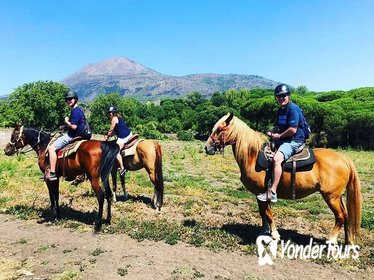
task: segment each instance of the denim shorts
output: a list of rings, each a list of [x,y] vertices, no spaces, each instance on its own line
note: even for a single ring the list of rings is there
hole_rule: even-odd
[[[118,145],[125,144],[127,143],[131,136],[132,137],[133,135],[131,131],[130,133],[127,137],[123,138],[118,138],[116,142]]]
[[[62,148],[68,144],[70,143],[73,138],[72,138],[66,134],[62,136],[57,139],[54,143],[55,144],[53,144],[57,151],[58,150]]]
[[[289,141],[282,143],[278,149],[278,151],[282,152],[283,156],[284,154],[284,159],[285,161],[291,157],[291,156],[295,154],[296,150],[303,144],[303,142]]]

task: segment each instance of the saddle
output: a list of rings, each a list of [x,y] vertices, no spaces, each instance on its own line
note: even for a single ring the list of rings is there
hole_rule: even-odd
[[[136,134],[131,137],[130,138],[121,150],[121,153],[122,157],[130,156],[135,155],[137,145],[142,141],[143,141],[143,139],[139,139],[139,135]]]
[[[313,149],[306,147],[304,143],[298,149],[295,154],[288,159],[283,165],[283,172],[291,172],[291,181],[292,199],[295,200],[295,182],[296,172],[312,170],[313,166],[316,161],[314,154]],[[272,173],[272,162],[275,154],[277,150],[275,147],[274,142],[270,142],[263,145],[257,157],[256,170],[266,170],[267,173],[266,180],[272,179],[272,174],[268,174],[268,173]],[[264,185],[269,186],[269,183]]]
[[[88,140],[81,140],[81,138],[79,138],[75,141],[73,138],[73,142],[70,143],[65,146],[61,149],[57,151],[57,154],[58,158],[65,158],[72,154],[76,152],[81,144]]]

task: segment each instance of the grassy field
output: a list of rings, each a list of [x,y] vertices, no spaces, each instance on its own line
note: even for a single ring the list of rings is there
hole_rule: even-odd
[[[224,155],[207,156],[203,151],[203,142],[161,141],[164,151],[163,164],[165,187],[165,205],[160,213],[150,207],[150,199],[153,194],[153,188],[145,171],[130,172],[126,174],[127,188],[131,198],[125,202],[120,201],[113,205],[113,216],[112,225],[103,225],[103,234],[125,233],[137,240],[149,239],[174,244],[181,241],[198,246],[205,246],[215,250],[233,250],[255,255],[257,249],[255,241],[260,231],[260,217],[257,210],[257,203],[254,195],[245,190],[240,181],[239,169],[232,155],[231,149],[227,148]],[[38,169],[36,156],[34,152],[8,158],[1,152],[0,159],[0,212],[11,214],[21,219],[34,219],[42,222],[50,215],[48,191],[45,184],[37,179],[42,175]],[[308,244],[310,237],[319,242],[324,242],[333,227],[334,216],[318,193],[301,200],[293,201],[280,200],[274,207],[275,218],[282,239],[289,239],[298,244]],[[364,269],[374,264],[374,152],[352,151],[338,151],[353,158],[361,180],[363,199],[362,232],[358,243],[361,247],[359,260],[338,260],[341,266],[351,269]],[[75,188],[68,182],[61,182],[60,201],[63,220],[58,222],[58,226],[67,227],[77,231],[90,231],[97,215],[97,201],[87,181]],[[344,241],[343,229],[339,237],[339,242]],[[317,261],[327,263],[332,261],[326,259]]]

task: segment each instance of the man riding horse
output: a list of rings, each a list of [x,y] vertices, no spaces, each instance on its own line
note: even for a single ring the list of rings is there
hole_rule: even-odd
[[[277,202],[277,196],[276,192],[282,173],[282,164],[289,158],[296,153],[297,149],[305,143],[305,134],[302,128],[304,120],[303,114],[299,106],[292,102],[291,101],[291,91],[289,86],[285,84],[279,84],[274,91],[274,96],[280,107],[277,113],[277,120],[275,128],[267,132],[267,135],[271,137],[276,143],[278,150],[275,154],[273,161],[273,178],[271,186],[271,196],[270,198],[271,202]],[[258,194],[257,199],[264,202],[268,200],[268,192]]]

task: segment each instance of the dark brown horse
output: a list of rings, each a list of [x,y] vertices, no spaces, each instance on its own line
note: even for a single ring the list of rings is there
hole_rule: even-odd
[[[103,142],[95,140],[90,140],[82,143],[76,153],[63,159],[59,159],[57,164],[58,174],[65,174],[72,179],[85,172],[98,199],[99,209],[98,218],[95,224],[95,230],[99,230],[102,224],[102,220],[104,197],[106,197],[108,203],[107,222],[110,223],[111,219],[111,191],[108,182],[108,178],[116,158],[119,148],[117,144],[113,142]],[[10,141],[6,146],[4,150],[6,155],[11,156],[27,145],[31,146],[38,156],[38,163],[40,170],[44,173],[48,167],[48,163],[45,158],[48,144],[51,140],[51,136],[45,132],[34,128],[28,128],[21,126],[16,126],[12,133]],[[46,183],[48,188],[53,218],[60,219],[59,200],[59,180],[51,181],[47,180]],[[100,177],[104,186],[102,189],[100,185]]]
[[[148,174],[150,179],[154,186],[154,194],[152,200],[152,204],[157,210],[161,210],[163,204],[164,186],[162,168],[162,150],[161,146],[157,141],[151,140],[142,140],[136,147],[135,155],[127,156],[123,158],[123,162],[126,170],[133,171],[139,170],[145,168]],[[118,163],[117,161],[112,171],[113,187],[113,200],[116,201],[117,177],[116,178]],[[128,196],[125,186],[124,176],[121,176],[121,184],[124,194],[126,200]]]
[[[317,191],[320,192],[325,201],[335,216],[335,225],[329,238],[330,243],[336,243],[338,234],[343,225],[345,230],[345,242],[349,244],[353,243],[355,235],[359,233],[361,218],[362,203],[360,183],[357,172],[353,163],[350,159],[330,149],[325,149],[319,148],[314,150],[316,162],[311,170],[296,173],[296,198],[303,198]],[[259,151],[263,143],[267,141],[267,137],[259,132],[253,130],[242,121],[231,114],[228,114],[220,119],[212,129],[212,133],[205,146],[206,153],[211,155],[226,145],[232,145],[233,154],[240,168],[241,174],[241,180],[245,187],[251,192],[256,195],[265,191],[265,171],[256,171],[256,162]],[[262,219],[264,230],[270,229],[272,237],[276,240],[280,238],[279,234],[274,223],[270,203],[262,202],[258,201],[259,208]],[[278,197],[284,199],[292,199],[290,183],[291,179],[290,173],[284,172],[278,187]],[[342,195],[347,190],[347,209],[344,203]]]

